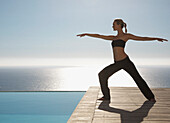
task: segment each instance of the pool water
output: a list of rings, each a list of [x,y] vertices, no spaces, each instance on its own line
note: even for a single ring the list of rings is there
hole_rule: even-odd
[[[74,92],[68,91],[70,92],[64,92],[58,91],[60,92],[0,92],[0,123],[66,123],[69,118],[79,102],[85,93],[85,91]]]

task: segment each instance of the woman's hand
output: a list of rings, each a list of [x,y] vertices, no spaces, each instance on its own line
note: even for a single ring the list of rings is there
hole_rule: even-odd
[[[164,41],[162,40],[167,41],[169,41],[167,39],[159,38],[155,39],[162,42]]]
[[[84,34],[79,34],[76,36],[84,37],[82,36],[86,36],[86,33],[82,33]]]

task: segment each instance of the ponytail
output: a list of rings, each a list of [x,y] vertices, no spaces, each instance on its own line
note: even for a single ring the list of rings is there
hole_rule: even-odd
[[[126,26],[127,26],[125,22],[124,24],[125,29],[125,33],[127,33],[127,29]]]

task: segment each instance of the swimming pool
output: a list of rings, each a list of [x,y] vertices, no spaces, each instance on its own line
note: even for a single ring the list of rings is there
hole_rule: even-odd
[[[53,92],[0,92],[0,123],[66,123],[69,118],[79,102],[85,93],[85,91],[72,92],[72,91],[57,91]]]

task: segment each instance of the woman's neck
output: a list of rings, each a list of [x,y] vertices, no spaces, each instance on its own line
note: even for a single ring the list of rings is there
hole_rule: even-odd
[[[121,36],[125,34],[124,33],[122,29],[117,30],[118,33],[117,36]]]

